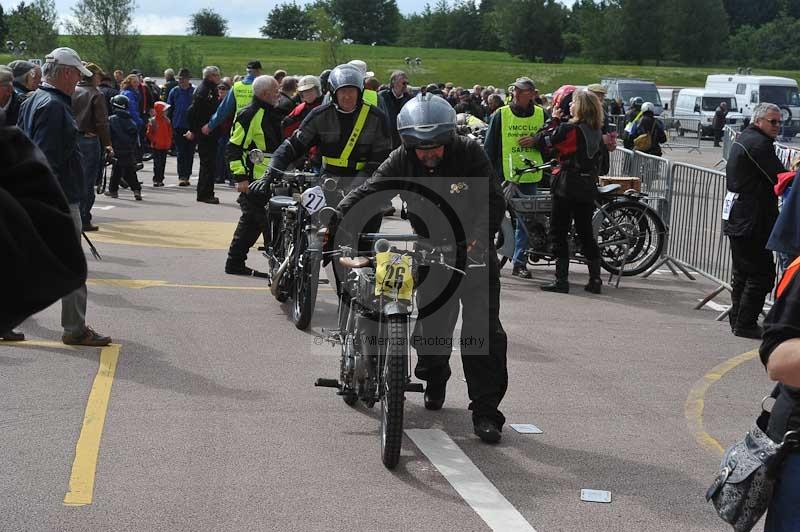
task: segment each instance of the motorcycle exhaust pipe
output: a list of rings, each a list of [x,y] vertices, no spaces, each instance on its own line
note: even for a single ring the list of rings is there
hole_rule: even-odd
[[[288,267],[290,259],[290,256],[287,256],[281,264],[271,281],[270,291],[274,297],[278,298],[278,289],[280,281],[282,276],[285,272]]]

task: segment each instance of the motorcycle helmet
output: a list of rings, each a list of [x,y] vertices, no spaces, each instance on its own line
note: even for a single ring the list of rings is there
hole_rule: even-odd
[[[128,110],[129,106],[129,100],[127,96],[119,94],[111,98],[110,102],[113,109]]]
[[[340,88],[347,87],[354,87],[358,89],[360,99],[364,89],[364,76],[358,68],[352,65],[347,64],[338,66],[332,70],[329,78],[329,82],[332,101],[337,110],[340,110],[336,97],[336,93]]]
[[[431,94],[419,94],[403,106],[397,118],[397,128],[403,144],[406,149],[425,148],[430,148],[449,145],[455,137],[456,131],[456,113],[452,106],[441,97]]]
[[[331,73],[331,69],[326,69],[321,72],[319,77],[322,93],[323,94],[329,92],[329,78]]]
[[[639,108],[643,105],[644,101],[641,97],[634,97],[630,99],[630,106],[633,107],[639,107]]]
[[[569,108],[576,88],[574,85],[564,85],[554,92],[552,99],[552,104],[554,109],[561,109],[562,113],[562,118],[569,117],[571,112]]]
[[[641,107],[641,112],[644,113],[649,112],[653,112],[655,111],[655,107],[653,103],[649,102],[645,102]]]

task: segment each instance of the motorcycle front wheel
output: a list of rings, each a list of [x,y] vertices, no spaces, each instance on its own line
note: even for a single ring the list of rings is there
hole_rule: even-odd
[[[404,407],[404,395],[407,376],[408,352],[408,321],[405,315],[394,315],[386,318],[387,342],[383,363],[383,370],[381,380],[382,391],[381,396],[381,455],[383,464],[389,469],[393,469],[398,465],[402,443]]]
[[[316,252],[309,252],[307,243],[298,254],[300,262],[296,271],[294,286],[292,313],[293,320],[297,329],[304,330],[309,326],[313,315],[318,289],[321,258]]]

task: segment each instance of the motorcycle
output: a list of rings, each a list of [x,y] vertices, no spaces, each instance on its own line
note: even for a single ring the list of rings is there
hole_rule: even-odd
[[[373,251],[365,256],[344,245],[332,252],[346,272],[339,300],[339,329],[326,331],[328,342],[341,347],[340,373],[338,379],[317,379],[315,386],[336,388],[346,404],[352,406],[360,401],[371,409],[377,401],[381,406],[381,455],[383,464],[390,470],[398,464],[402,442],[405,392],[425,392],[422,383],[411,383],[410,352],[410,326],[416,282],[416,268],[425,265],[436,265],[447,268],[456,274],[465,275],[465,270],[446,264],[445,257],[452,253],[451,249],[426,245],[413,234],[366,233],[358,235],[361,241],[374,242]],[[388,241],[414,243],[414,250],[400,250]]]
[[[614,275],[631,276],[643,273],[652,267],[661,256],[665,246],[667,229],[659,214],[645,202],[649,195],[628,189],[622,196],[616,192],[622,187],[616,184],[599,187],[592,223],[600,251],[601,268]],[[517,224],[521,223],[528,236],[529,246],[524,252],[527,263],[534,265],[542,261],[547,265],[556,261],[549,236],[552,196],[548,189],[540,189],[535,196],[519,195],[508,200],[509,208],[513,212]],[[514,228],[511,218],[507,216],[503,221],[496,243],[501,267],[514,255]],[[580,242],[573,227],[569,236],[570,259],[579,262],[587,262],[581,254]],[[528,172],[551,169],[559,166],[556,160],[537,165],[528,159],[524,161],[530,167],[516,170],[518,175]]]

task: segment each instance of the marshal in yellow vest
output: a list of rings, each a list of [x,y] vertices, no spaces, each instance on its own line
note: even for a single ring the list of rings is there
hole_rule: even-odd
[[[534,106],[534,114],[529,117],[519,117],[514,114],[509,106],[500,107],[502,129],[501,136],[503,171],[505,180],[521,183],[537,183],[543,178],[541,170],[535,173],[527,172],[518,177],[514,170],[520,168],[524,168],[528,166],[522,159],[526,158],[539,165],[544,161],[538,149],[532,147],[526,148],[519,146],[518,142],[519,138],[534,135],[544,124],[545,115],[542,107]]]
[[[233,93],[236,104],[236,115],[243,108],[251,103],[253,96],[253,87],[252,83],[246,84],[241,81],[237,81],[233,86]]]

